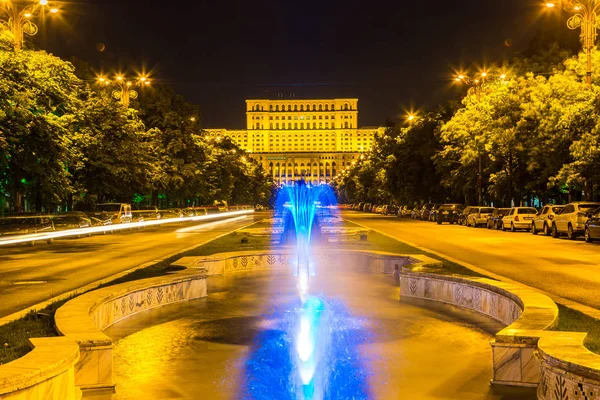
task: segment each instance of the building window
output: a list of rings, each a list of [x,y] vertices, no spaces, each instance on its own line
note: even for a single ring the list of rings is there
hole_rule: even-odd
[[[294,105],[294,111],[298,111],[297,106],[298,105]]]
[[[349,128],[349,126],[348,122],[345,122],[344,125],[345,128]]]
[[[291,129],[291,123],[288,123],[288,129]]]

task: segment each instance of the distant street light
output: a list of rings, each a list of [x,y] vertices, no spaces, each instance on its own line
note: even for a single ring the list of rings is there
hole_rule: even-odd
[[[568,29],[575,30],[581,27],[581,32],[580,37],[582,45],[587,57],[587,82],[590,87],[592,83],[592,61],[591,52],[595,45],[597,37],[597,31],[600,26],[600,22],[597,14],[600,10],[600,0],[560,0],[556,1],[549,1],[545,3],[546,7],[553,8],[558,5],[566,11],[576,13],[568,19],[567,23]]]
[[[24,43],[24,35],[34,36],[38,33],[39,29],[37,25],[32,20],[37,18],[43,8],[49,6],[48,0],[41,0],[33,2],[28,2],[12,0],[0,0],[0,27],[6,28],[13,34],[15,50],[21,50]],[[59,8],[51,8],[49,11],[53,14],[58,13]]]
[[[118,88],[112,92],[113,97],[121,102],[124,106],[128,108],[130,104],[130,100],[138,98],[138,92],[133,88],[138,87],[142,87],[150,85],[151,81],[145,76],[141,76],[136,80],[131,80],[122,75],[118,75],[112,81],[102,76],[98,77],[98,83],[107,86],[113,85]]]
[[[465,84],[471,87],[470,90],[474,91],[478,103],[481,101],[481,95],[486,86],[486,85],[499,81],[506,82],[507,74],[503,73],[494,75],[486,71],[482,71],[474,76],[469,76],[465,74],[458,74],[454,79],[456,83]],[[483,182],[482,159],[482,154],[478,144],[477,148],[478,154],[478,205],[483,205]]]

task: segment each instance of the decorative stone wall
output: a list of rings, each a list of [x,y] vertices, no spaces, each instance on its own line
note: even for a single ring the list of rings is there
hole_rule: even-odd
[[[584,347],[586,333],[563,332],[548,332],[540,339],[536,354],[540,364],[540,382],[537,392],[539,400],[590,400],[600,398],[600,355],[591,352]]]
[[[445,303],[464,308],[488,316],[503,324],[506,328],[497,333],[492,343],[493,373],[492,383],[515,386],[537,386],[540,379],[539,364],[534,355],[538,341],[544,330],[549,329],[557,324],[558,310],[555,303],[548,297],[524,287],[509,284],[484,278],[474,278],[458,276],[446,276],[434,273],[435,269],[430,268],[425,272],[415,272],[413,266],[405,266],[401,273],[400,286],[401,298],[417,298]]]
[[[61,337],[45,338],[30,339],[33,350],[23,357],[4,365],[0,365],[0,399],[5,400],[81,400],[81,391],[75,386],[74,375],[75,365],[79,358],[79,347],[73,339]]]
[[[75,368],[75,384],[83,390],[114,388],[112,361],[112,340],[101,331],[134,314],[165,305],[200,298],[206,296],[206,274],[195,272],[184,272],[174,275],[121,284],[93,291],[71,300],[58,310],[55,316],[56,326],[59,333],[73,339],[78,343],[81,356]]]
[[[251,251],[247,252],[241,252],[223,253],[211,256],[201,257],[184,257],[177,261],[173,265],[191,268],[200,268],[206,270],[208,275],[219,275],[243,271],[293,268],[296,258],[293,252],[287,251]],[[420,255],[411,256],[371,251],[347,251],[336,251],[335,253],[319,251],[314,252],[311,256],[317,266],[325,266],[329,269],[338,268],[356,269],[374,273],[391,274],[395,271],[399,271],[404,265],[429,266],[441,265],[439,261]]]

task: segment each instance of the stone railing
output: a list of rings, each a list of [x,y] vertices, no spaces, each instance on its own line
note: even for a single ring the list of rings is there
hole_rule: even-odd
[[[12,362],[0,366],[0,399],[5,400],[81,400],[81,392],[74,384],[75,366],[79,359],[79,347],[74,340],[63,337],[54,337],[52,338],[43,338],[29,339],[33,350],[24,356]]]
[[[351,250],[337,250],[331,253],[324,250],[317,250],[310,256],[316,265],[322,265],[328,268],[347,268],[363,270],[374,273],[391,274],[395,271],[399,271],[403,266],[410,265],[417,267],[440,266],[441,262],[422,255],[413,256],[373,251]],[[295,264],[296,258],[292,251],[253,251],[222,253],[210,256],[198,257],[183,257],[172,265],[190,268],[200,268],[206,270],[208,275],[219,275],[242,271],[290,268]]]
[[[104,288],[84,294],[69,301],[56,312],[55,319],[57,329],[60,334],[74,340],[79,346],[80,358],[75,367],[75,385],[84,391],[102,389],[114,389],[112,361],[113,344],[111,339],[101,331],[134,314],[169,304],[200,298],[206,296],[206,273],[197,271],[183,271],[176,274],[130,282]]]
[[[537,354],[540,365],[540,382],[537,392],[539,400],[590,400],[600,398],[600,355],[593,353],[583,346],[587,333],[563,332],[547,332],[539,340]]]
[[[536,387],[540,381],[540,365],[534,354],[540,338],[545,331],[555,326],[558,321],[558,307],[549,297],[525,287],[484,278],[440,275],[437,268],[422,268],[416,269],[411,266],[404,266],[400,276],[401,298],[416,298],[446,303],[486,315],[500,322],[506,327],[495,335],[495,339],[491,342],[493,359],[493,384]]]

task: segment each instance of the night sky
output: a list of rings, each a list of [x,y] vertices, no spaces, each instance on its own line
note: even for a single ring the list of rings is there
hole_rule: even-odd
[[[82,0],[65,3],[62,15],[63,23],[50,23],[38,40],[40,46],[62,57],[75,56],[89,62],[95,70],[106,73],[122,68],[152,70],[153,81],[167,84],[203,109],[204,127],[245,128],[245,98],[277,98],[279,94],[301,98],[359,97],[359,125],[371,126],[384,124],[387,118],[398,119],[405,109],[428,107],[457,96],[450,83],[452,69],[490,62],[499,63],[525,48],[538,27],[548,23],[548,18],[540,18],[540,4],[537,0],[391,1],[366,0],[246,1],[206,0],[190,1]]]

